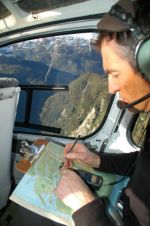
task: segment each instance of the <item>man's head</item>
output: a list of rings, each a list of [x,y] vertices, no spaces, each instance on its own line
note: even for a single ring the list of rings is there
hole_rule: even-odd
[[[144,7],[144,0],[143,1],[143,12],[139,6],[139,1],[133,4],[130,0],[120,0],[117,4],[113,6],[109,13],[105,15],[102,19],[98,24],[98,28],[100,33],[99,38],[97,42],[98,47],[100,47],[102,55],[104,68],[108,74],[109,88],[110,93],[120,92],[120,97],[123,101],[127,103],[131,103],[136,100],[149,93],[150,93],[150,47],[149,45],[148,52],[148,56],[146,58],[148,61],[146,68],[146,73],[142,73],[137,64],[136,57],[135,58],[137,47],[142,40],[150,34],[150,3],[149,6],[149,10],[147,13],[147,6]],[[150,111],[150,98],[146,100],[135,106],[138,110],[145,111]],[[150,41],[149,38],[146,44],[150,45]]]

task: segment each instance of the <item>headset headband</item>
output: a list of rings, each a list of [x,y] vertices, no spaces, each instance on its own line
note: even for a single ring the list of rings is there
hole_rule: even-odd
[[[119,4],[116,4],[110,9],[109,14],[110,16],[114,17],[120,21],[126,28],[125,29],[126,31],[129,30],[131,31],[138,41],[138,44],[135,49],[135,56],[137,67],[140,72],[146,80],[150,81],[150,35],[145,35],[137,24],[134,18],[131,13],[125,11]]]
[[[113,6],[112,7],[109,12],[110,15],[115,17],[121,21],[123,23],[127,24],[129,26],[129,30],[133,32],[137,39],[141,40],[145,37],[140,28],[136,23],[132,15],[124,10],[119,4],[117,4]]]

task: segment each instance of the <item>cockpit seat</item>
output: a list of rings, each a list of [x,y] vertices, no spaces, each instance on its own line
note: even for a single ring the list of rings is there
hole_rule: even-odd
[[[126,187],[127,184],[129,180],[129,178],[127,177],[120,182],[115,185],[114,185],[109,198],[107,209],[107,213],[111,220],[114,226],[124,226],[123,221],[122,214],[123,208],[123,204],[120,199],[122,191],[123,188]],[[122,179],[122,176],[118,176],[117,174],[116,179],[116,181],[118,181]]]
[[[0,139],[0,209],[1,209],[6,205],[8,198],[11,186],[11,168],[10,170],[11,164],[11,151],[13,132],[14,124],[16,113],[17,106],[19,98],[20,91],[20,87],[18,86],[18,82],[16,79],[12,78],[8,78],[2,77],[4,78],[0,78],[0,124],[1,128]]]

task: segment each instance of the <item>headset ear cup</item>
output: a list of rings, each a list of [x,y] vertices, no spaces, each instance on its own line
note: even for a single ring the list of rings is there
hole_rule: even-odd
[[[138,45],[136,49],[136,55],[135,53],[136,59],[136,60],[138,68],[143,75],[146,80],[150,81],[150,37],[147,38],[141,41]]]

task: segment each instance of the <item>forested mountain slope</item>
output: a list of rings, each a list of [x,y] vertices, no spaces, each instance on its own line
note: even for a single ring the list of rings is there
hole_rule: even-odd
[[[97,74],[93,73],[86,73],[83,74],[69,85],[69,92],[56,93],[55,95],[49,97],[45,102],[40,115],[41,124],[48,126],[53,126],[61,128],[62,131],[61,134],[74,136],[78,134],[83,134],[81,135],[87,134],[91,132],[96,128],[97,128],[101,121],[106,111],[106,106],[108,102],[109,97],[107,89],[107,77],[102,77]]]

